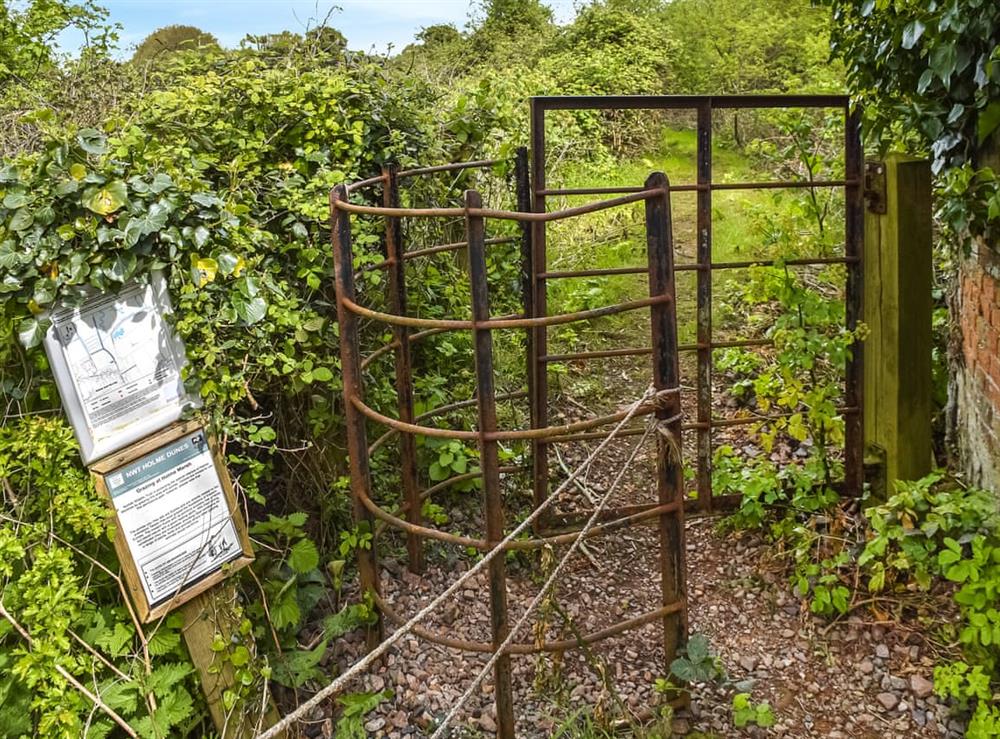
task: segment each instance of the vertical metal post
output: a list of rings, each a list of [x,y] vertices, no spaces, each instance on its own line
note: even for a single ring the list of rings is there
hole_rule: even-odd
[[[385,243],[388,266],[388,303],[390,312],[401,316],[406,314],[407,305],[401,219],[397,217],[386,217]],[[405,423],[413,423],[415,419],[409,329],[404,326],[393,326],[395,348],[395,381],[397,393],[398,418]],[[401,432],[398,436],[399,445],[401,482],[407,522],[422,526],[422,508],[416,462],[416,447],[414,435]],[[400,204],[397,173],[399,168],[394,164],[383,168],[384,182],[383,203],[386,208],[398,208]],[[409,531],[407,535],[408,565],[411,572],[420,573],[424,570],[424,553],[422,540],[418,534]]]
[[[518,225],[521,231],[521,284],[523,309],[525,317],[534,317],[532,274],[532,226],[527,222],[519,220]],[[515,167],[517,210],[521,212],[530,212],[531,206],[530,174],[529,170],[528,151],[526,147],[519,147],[516,152]],[[532,400],[535,383],[534,371],[537,361],[534,351],[533,328],[526,329],[526,377],[528,398]],[[530,425],[534,429],[536,420],[534,403],[529,400]]]
[[[675,506],[659,516],[659,534],[662,606],[668,606],[686,598],[684,506],[684,488],[682,454],[680,383],[677,334],[672,231],[668,179],[662,172],[655,172],[645,181],[645,189],[662,188],[664,195],[647,199],[645,205],[650,297],[668,296],[670,301],[651,305],[652,355],[653,383],[657,392],[657,476],[658,504]],[[687,626],[685,609],[663,617],[663,640],[667,669],[686,640]]]
[[[348,201],[347,186],[341,185],[333,189],[330,196],[331,220],[331,233],[335,273],[336,297],[341,349],[345,422],[347,436],[354,525],[372,534],[373,540],[370,549],[359,548],[357,553],[360,583],[363,591],[380,594],[374,519],[361,500],[364,494],[370,497],[371,479],[365,418],[354,405],[354,400],[362,398],[364,390],[360,365],[360,351],[358,337],[358,319],[343,303],[344,299],[355,301],[353,255],[350,216],[336,208],[338,201]],[[378,614],[378,623],[368,632],[367,647],[371,649],[383,640],[382,614]]]
[[[504,515],[499,466],[498,442],[487,435],[497,429],[492,332],[478,327],[474,329],[475,365],[477,380],[480,464],[483,472],[484,510],[486,525],[486,540],[492,548],[504,539]],[[466,215],[466,225],[472,296],[472,317],[476,324],[489,320],[489,301],[485,247],[485,231],[483,217]],[[498,649],[509,633],[505,558],[501,555],[493,558],[489,564],[492,638],[493,649]],[[515,739],[510,655],[505,653],[495,664],[495,693],[499,739]],[[479,192],[468,190],[465,194],[466,209],[482,208]]]
[[[712,371],[713,367],[712,336],[712,190],[712,108],[710,99],[699,103],[697,111],[697,265],[697,383],[697,490],[698,510],[709,513],[712,508],[711,466],[713,450],[710,424],[712,416]]]
[[[538,99],[531,99],[532,178],[533,191],[532,210],[538,214],[546,211],[546,197],[540,193],[546,188],[545,163],[545,110]],[[533,428],[542,428],[548,426],[548,384],[547,365],[539,359],[547,354],[547,327],[540,326],[533,329],[533,392],[531,399]],[[532,235],[532,317],[546,316],[547,312],[547,287],[545,278],[540,276],[547,269],[546,242],[546,223],[534,221],[531,225]],[[533,502],[536,508],[548,498],[548,444],[542,439],[537,439],[532,441]],[[535,529],[545,528],[547,516],[543,514],[537,521]]]
[[[845,179],[850,183],[845,188],[845,255],[849,260],[847,267],[846,296],[846,327],[853,331],[864,313],[863,299],[864,283],[862,258],[864,249],[864,212],[862,180],[863,156],[860,129],[860,110],[845,109]],[[845,419],[845,491],[848,495],[861,496],[864,473],[863,391],[864,373],[863,341],[854,341],[846,368],[845,403],[849,409]]]

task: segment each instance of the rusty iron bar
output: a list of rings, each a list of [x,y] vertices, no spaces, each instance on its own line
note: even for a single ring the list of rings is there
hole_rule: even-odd
[[[642,201],[655,193],[640,192],[550,212],[523,212],[484,208],[391,208],[360,205],[341,200],[336,203],[335,208],[349,213],[363,215],[423,218],[444,217],[462,217],[471,216],[504,220],[536,222],[551,222],[583,215]]]
[[[425,538],[456,546],[484,551],[488,551],[496,546],[485,539],[455,534],[429,526],[412,524],[395,514],[387,511],[365,494],[361,502],[373,517],[405,533],[413,533]],[[677,503],[651,506],[636,512],[616,510],[611,513],[621,516],[594,527],[588,534],[588,538],[594,536],[673,512]],[[548,530],[545,535],[537,536],[533,538],[515,540],[504,546],[506,551],[521,551],[534,550],[571,543],[578,536],[578,532],[549,535]],[[478,477],[483,473],[471,473],[470,477]]]
[[[659,516],[659,553],[661,584],[661,606],[665,608],[686,601],[686,582],[683,472],[680,385],[673,258],[673,241],[668,178],[662,173],[656,171],[646,180],[645,187],[661,189],[661,197],[646,200],[645,211],[649,273],[649,292],[651,296],[667,296],[671,299],[650,307],[653,382],[659,402],[655,415],[657,422],[656,476],[658,501],[661,506],[673,506],[673,510]],[[683,608],[664,615],[662,622],[665,663],[668,669],[687,640],[687,610]]]
[[[798,258],[786,260],[774,260],[764,259],[740,261],[714,262],[708,267],[712,270],[722,270],[746,268],[754,266],[773,267],[779,264],[790,266],[810,266],[815,265],[852,264],[858,261],[856,257],[816,257],[812,258]],[[612,268],[546,272],[542,275],[547,279],[557,279],[647,274],[647,267],[622,267]],[[684,263],[674,265],[674,272],[698,271],[705,269],[704,265],[697,263]]]
[[[853,332],[863,316],[863,300],[864,284],[862,260],[864,245],[864,221],[863,188],[855,184],[845,190],[845,255],[855,260],[848,268],[846,290],[846,328]],[[864,480],[864,449],[863,418],[860,412],[846,419],[845,432],[845,490],[849,496],[862,496]],[[860,111],[851,109],[845,103],[845,173],[848,178],[860,180],[862,176],[863,158]],[[862,341],[855,341],[850,348],[850,356],[845,369],[845,404],[860,408],[863,404],[864,357]]]
[[[335,204],[349,195],[346,186],[338,186],[331,191],[330,200],[332,249],[334,262],[342,370],[343,392],[347,433],[353,516],[356,526],[365,528],[374,535],[374,519],[362,502],[371,486],[371,475],[369,463],[366,424],[364,416],[356,410],[353,401],[363,395],[363,381],[360,365],[358,327],[357,317],[344,307],[344,301],[355,296],[352,240],[350,217],[341,215]],[[376,546],[366,549],[359,547],[357,552],[360,584],[363,591],[378,597],[380,592]],[[367,646],[370,651],[384,638],[384,624],[380,615],[376,624],[367,634]]]
[[[561,652],[581,646],[591,644],[659,620],[687,607],[686,601],[681,601],[614,624],[576,639],[544,642],[540,644],[513,643],[504,650],[504,654],[530,655],[546,652]],[[492,644],[448,637],[417,625],[411,630],[413,634],[432,643],[458,650],[476,653],[494,653]],[[375,602],[389,620],[398,625],[406,624],[406,618],[399,614],[388,602],[378,597]]]
[[[534,308],[534,295],[532,278],[533,232],[532,224],[522,220],[519,224],[521,232],[520,275],[523,313],[526,318],[536,318]],[[515,163],[516,207],[519,212],[527,213],[531,211],[531,184],[528,151],[526,147],[519,147],[516,152]],[[525,364],[527,394],[529,398],[534,398],[534,384],[536,380],[533,370],[538,360],[535,349],[534,329],[530,327],[525,332],[526,351]],[[529,401],[529,423],[532,428],[536,427],[535,404]]]
[[[487,319],[482,321],[453,319],[429,319],[398,315],[373,310],[360,305],[352,300],[345,299],[343,302],[346,308],[358,315],[392,325],[426,328],[442,328],[454,330],[493,329],[514,329],[558,325],[607,316],[643,308],[668,299],[664,297],[657,297],[635,300],[588,310],[551,316],[541,316],[534,318],[507,318]]]
[[[541,113],[550,110],[658,110],[691,109],[705,106],[720,109],[773,108],[843,108],[850,104],[850,98],[845,95],[782,95],[749,94],[745,95],[630,95],[608,96],[537,96],[530,99],[532,110]]]
[[[392,341],[374,350],[361,361],[361,369],[365,371],[372,361],[396,348],[396,342]],[[409,340],[411,345],[430,336],[454,330],[455,329],[438,327],[418,332],[409,335]],[[524,316],[519,313],[517,314],[509,314],[495,317],[498,320],[502,320],[520,318]]]
[[[671,186],[671,193],[684,192],[696,192],[706,190],[739,190],[836,188],[859,184],[857,180],[841,180],[789,181],[769,181],[730,183],[684,184]],[[642,191],[641,187],[627,186],[563,188],[548,189],[539,194],[550,196],[570,196],[627,194]]]
[[[698,422],[687,422],[682,424],[682,430],[691,430],[723,428],[762,423],[766,423],[791,417],[795,412],[786,412],[742,417],[718,419],[714,418],[706,423]],[[600,432],[586,432],[549,437],[548,443],[566,443],[593,440],[603,438],[604,434]],[[838,406],[837,412],[846,416],[850,416],[860,413],[859,408],[855,406]],[[645,433],[640,427],[621,430],[617,435],[625,438]]]
[[[529,373],[532,378],[532,394],[530,400],[531,428],[545,428],[548,424],[548,366],[538,359],[548,353],[548,330],[544,325],[533,328],[532,339],[533,354],[529,357]],[[530,109],[531,163],[531,211],[535,214],[544,214],[547,210],[546,197],[542,194],[546,186],[546,173],[545,169],[546,153],[544,110],[532,102]],[[531,300],[533,311],[530,317],[546,316],[548,312],[547,281],[543,274],[547,271],[547,228],[544,222],[536,221],[531,223],[532,254],[531,259]],[[532,440],[531,452],[533,505],[537,508],[545,502],[549,495],[549,449],[547,441],[543,438]],[[546,514],[537,523],[534,529],[536,534],[548,527],[550,515]]]
[[[489,435],[497,430],[496,397],[494,382],[493,343],[491,329],[484,327],[490,318],[488,279],[485,249],[485,227],[483,217],[474,213],[483,207],[481,197],[475,190],[468,190],[464,196],[467,209],[466,226],[472,299],[473,335],[475,350],[475,368],[479,418],[478,441],[482,473],[484,514],[487,543],[491,549],[505,538],[504,507],[499,468],[499,446],[497,440]],[[504,557],[494,557],[489,564],[490,606],[493,648],[498,650],[510,632],[507,598],[506,564]],[[494,681],[498,731],[499,739],[515,739],[515,724],[513,701],[512,668],[509,655],[503,655],[495,662]]]
[[[400,218],[386,217],[385,242],[387,261],[391,266],[388,273],[388,296],[389,310],[398,315],[405,315],[407,311],[405,264],[402,257],[405,250]],[[402,421],[411,423],[415,420],[410,342],[407,328],[403,326],[393,326],[395,353],[395,380],[397,395],[397,412]],[[422,524],[422,511],[419,494],[420,490],[416,462],[416,440],[412,435],[406,434],[399,439],[399,463],[403,497],[407,504],[406,513],[408,522],[418,525]],[[386,179],[383,191],[383,202],[386,207],[399,208],[398,168],[393,164],[382,171]],[[424,550],[420,537],[410,533],[407,538],[408,566],[411,572],[422,573],[424,569]]]
[[[376,422],[405,433],[441,438],[469,441],[478,441],[482,432],[492,441],[544,439],[549,437],[610,424],[619,421],[629,415],[627,410],[586,420],[555,426],[514,430],[485,430],[469,431],[439,428],[404,422],[379,413],[355,396],[351,401],[354,407],[363,415]],[[636,416],[650,415],[655,409],[655,403],[644,403],[632,414]]]
[[[697,420],[699,424],[711,421],[712,408],[712,280],[710,272],[712,263],[712,190],[706,187],[697,193],[697,245],[696,249],[698,266],[696,290],[696,339],[699,346],[697,350]],[[712,183],[712,102],[708,99],[697,106],[697,179],[699,184],[707,186]],[[712,485],[711,474],[712,444],[712,427],[699,428],[697,430],[697,465],[696,476],[697,498],[700,508],[706,512],[711,512]]]

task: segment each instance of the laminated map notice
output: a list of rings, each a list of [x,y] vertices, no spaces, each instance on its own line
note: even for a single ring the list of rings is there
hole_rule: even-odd
[[[203,430],[196,430],[122,466],[104,473],[103,480],[117,517],[120,536],[124,537],[147,601],[151,607],[171,599],[193,583],[219,570],[226,563],[241,558],[243,549],[213,456]]]
[[[97,295],[77,307],[55,311],[50,317],[52,325],[47,334],[45,344],[66,410],[79,442],[85,462],[90,463],[168,425],[179,418],[185,408],[195,403],[184,391],[181,372],[185,359],[184,348],[163,318],[170,308],[163,278],[155,276],[148,284],[132,284],[113,294]]]

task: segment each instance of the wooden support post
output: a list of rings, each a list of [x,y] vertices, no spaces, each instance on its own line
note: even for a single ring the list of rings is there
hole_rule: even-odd
[[[929,473],[932,467],[931,405],[932,399],[932,247],[931,172],[928,162],[892,153],[885,161],[867,163],[864,265],[864,321],[870,331],[865,343],[864,388],[864,437],[868,445],[867,457],[881,460],[881,478],[885,487],[877,495],[892,495],[895,481],[916,479]]]
[[[232,713],[226,710],[224,696],[228,689],[238,690],[233,664],[212,648],[217,634],[228,644],[233,635],[239,633],[240,620],[235,609],[236,591],[232,584],[224,583],[188,601],[179,609],[184,619],[183,635],[192,661],[198,671],[211,717],[221,739],[248,739],[277,723],[278,715],[269,699],[263,717],[260,716],[261,704],[238,706]],[[251,636],[240,636],[244,641]]]

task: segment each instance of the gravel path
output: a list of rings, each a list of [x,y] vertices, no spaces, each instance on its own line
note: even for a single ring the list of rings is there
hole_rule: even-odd
[[[688,521],[687,546],[691,633],[704,633],[726,668],[728,683],[693,686],[691,707],[673,718],[674,734],[701,732],[710,736],[867,737],[961,737],[962,727],[930,691],[934,662],[919,631],[863,624],[856,618],[832,625],[811,616],[770,563],[766,544],[755,534],[719,534],[715,518]],[[514,657],[515,706],[518,737],[550,737],[563,718],[588,707],[600,714],[638,716],[659,704],[653,682],[666,674],[658,626],[654,624],[596,644],[590,653],[573,650],[557,658]],[[547,639],[570,638],[655,608],[659,600],[654,527],[644,526],[596,539],[574,557],[558,590],[559,611],[550,610],[542,628]],[[487,655],[470,655],[408,637],[357,688],[371,692],[391,688],[395,695],[365,719],[370,737],[427,737],[486,662]],[[384,559],[382,576],[386,597],[404,615],[412,614],[469,566],[463,558],[444,560],[444,549],[433,548],[426,574],[416,577],[396,560]],[[483,576],[464,589],[424,625],[449,637],[489,641],[487,582]],[[491,676],[465,710],[453,736],[492,737],[496,729]],[[755,702],[769,700],[778,721],[771,729],[734,729],[731,718],[731,696],[739,690],[751,692]],[[536,562],[511,562],[509,596],[512,623],[519,617],[544,578]],[[648,459],[619,493],[617,503],[649,501],[652,493]],[[587,482],[598,494],[630,449],[625,440],[612,446],[608,459]],[[334,653],[338,662],[348,664],[359,656],[360,635],[340,641]],[[320,720],[313,728],[316,736],[331,736],[332,723]],[[468,514],[460,528],[475,529],[478,515]],[[571,465],[583,451],[567,459]],[[518,641],[532,641],[530,632]]]

